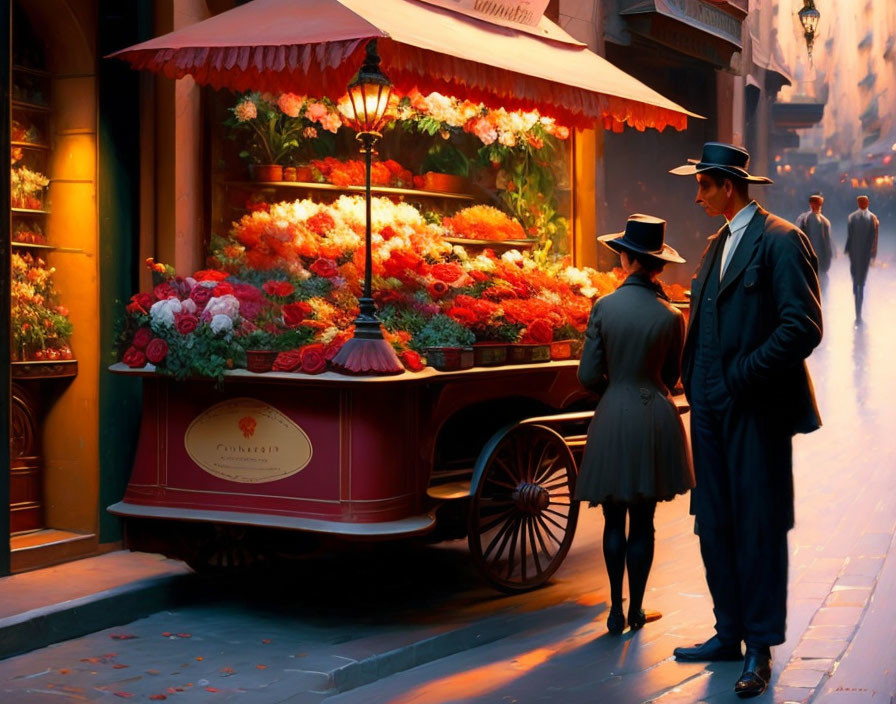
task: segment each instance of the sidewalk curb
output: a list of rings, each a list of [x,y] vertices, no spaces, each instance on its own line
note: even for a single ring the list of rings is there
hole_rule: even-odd
[[[0,619],[0,659],[6,658],[111,627],[127,623],[183,602],[191,592],[192,575],[169,575],[143,579],[123,586]]]
[[[329,675],[329,683],[334,693],[342,693],[371,683],[394,674],[527,631],[570,621],[593,609],[574,603],[564,602],[537,612],[511,612],[488,618],[382,653],[350,663],[331,671]]]

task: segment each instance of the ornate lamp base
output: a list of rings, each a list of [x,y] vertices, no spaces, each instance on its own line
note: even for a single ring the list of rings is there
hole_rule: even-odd
[[[391,345],[383,338],[381,325],[375,314],[372,299],[360,298],[361,312],[355,322],[354,336],[344,344],[338,353],[332,360],[331,364],[343,373],[359,375],[391,375],[403,373],[404,368]]]

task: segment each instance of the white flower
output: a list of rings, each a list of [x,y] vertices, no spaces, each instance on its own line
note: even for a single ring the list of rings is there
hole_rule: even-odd
[[[181,313],[183,310],[182,302],[176,297],[173,296],[163,300],[158,301],[151,306],[150,311],[150,316],[153,323],[158,325],[173,326],[175,321],[175,314]]]
[[[195,314],[198,309],[197,304],[192,299],[188,298],[180,302],[182,306],[183,311],[191,314]]]
[[[501,259],[504,262],[510,264],[518,264],[523,261],[523,257],[521,253],[516,249],[512,249],[507,251],[502,254]]]
[[[222,314],[216,314],[212,316],[210,323],[210,327],[213,333],[218,334],[222,332],[230,332],[233,328],[233,321],[228,315]]]
[[[203,315],[203,319],[209,320],[218,315],[224,315],[232,320],[236,318],[239,313],[239,300],[234,296],[230,294],[212,298],[206,305]]]

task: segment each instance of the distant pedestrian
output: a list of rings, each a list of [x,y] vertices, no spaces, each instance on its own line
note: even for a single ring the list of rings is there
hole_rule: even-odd
[[[682,361],[682,382],[691,407],[691,435],[696,481],[691,504],[714,608],[716,635],[698,646],[675,648],[676,659],[690,661],[744,660],[743,671],[734,688],[740,698],[763,694],[771,677],[771,646],[785,642],[788,565],[787,535],[794,521],[792,457],[792,434],[817,430],[820,421],[805,360],[823,337],[816,257],[805,234],[791,224],[761,208],[749,195],[749,185],[771,183],[770,179],[748,173],[749,153],[731,144],[705,143],[701,158],[671,171],[676,174],[697,176],[696,202],[710,217],[724,216],[726,223],[710,240],[692,287],[691,310]],[[741,643],[746,642],[746,655],[741,654]]]
[[[679,378],[685,326],[681,312],[670,304],[657,278],[667,262],[685,262],[672,247],[664,243],[665,220],[637,213],[629,217],[624,232],[601,236],[600,241],[618,253],[627,278],[615,292],[598,299],[591,312],[578,374],[583,385],[602,394],[589,427],[586,446],[576,487],[576,499],[602,505],[604,516],[603,550],[610,581],[611,603],[606,628],[615,635],[623,631],[626,621],[622,605],[623,577],[627,567],[629,587],[628,625],[635,630],[661,615],[643,612],[642,603],[654,553],[654,515],[657,501],[670,500],[694,487],[693,471],[684,427],[670,393]],[[630,521],[626,537],[626,514]]]
[[[830,221],[822,213],[824,198],[820,193],[815,193],[809,196],[809,202],[810,210],[803,213],[797,218],[796,224],[808,237],[818,260],[818,273],[822,291],[826,288],[828,273],[833,255],[833,249],[830,231],[831,227]]]
[[[863,323],[861,315],[864,295],[864,288],[870,263],[877,255],[879,220],[868,208],[869,204],[869,199],[867,195],[859,195],[857,199],[858,210],[848,215],[847,238],[844,252],[849,256],[855,306],[855,321],[857,325]]]

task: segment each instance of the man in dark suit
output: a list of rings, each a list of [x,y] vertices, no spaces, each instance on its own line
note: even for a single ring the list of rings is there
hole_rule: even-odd
[[[796,226],[806,234],[818,259],[818,273],[822,291],[826,288],[827,277],[833,255],[833,249],[830,231],[831,227],[830,221],[822,213],[824,199],[822,195],[816,192],[809,196],[808,202],[811,209],[801,214],[796,221]]]
[[[705,143],[702,157],[671,172],[697,176],[697,203],[712,217],[723,215],[727,224],[711,237],[692,287],[690,319],[683,353],[682,380],[691,408],[691,432],[696,481],[691,507],[714,607],[716,636],[692,648],[675,648],[675,658],[687,661],[744,660],[744,670],[734,689],[740,697],[758,696],[766,689],[771,675],[771,646],[784,643],[788,561],[787,534],[793,523],[792,435],[821,427],[805,360],[823,337],[816,257],[805,234],[792,224],[762,209],[749,195],[749,185],[771,183],[770,179],[748,173],[749,153],[730,144]]]
[[[855,317],[856,325],[860,325],[863,321],[861,316],[864,294],[864,287],[871,261],[876,258],[877,250],[879,223],[877,216],[868,209],[869,199],[867,195],[859,195],[857,199],[858,209],[848,216],[847,239],[844,252],[849,256],[855,306]]]

